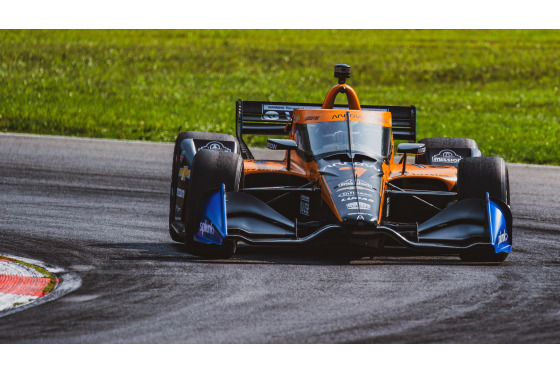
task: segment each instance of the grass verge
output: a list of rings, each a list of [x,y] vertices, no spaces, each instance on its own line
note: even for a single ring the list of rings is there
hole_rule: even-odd
[[[235,99],[278,101],[322,102],[327,91],[335,82],[332,76],[333,64],[346,62],[352,66],[352,78],[348,81],[356,90],[363,104],[414,105],[418,106],[418,137],[446,136],[474,138],[484,154],[500,156],[511,162],[560,164],[560,82],[560,31],[556,30],[45,30],[0,30],[0,131],[141,140],[173,141],[179,131],[192,130],[234,133]],[[253,138],[250,145],[264,145],[262,138]]]

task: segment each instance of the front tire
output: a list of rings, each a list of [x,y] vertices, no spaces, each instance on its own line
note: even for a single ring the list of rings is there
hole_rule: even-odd
[[[501,200],[510,206],[509,175],[505,161],[501,158],[497,157],[478,157],[476,158],[465,158],[460,161],[458,167],[458,199],[461,200],[471,198],[485,199],[487,191],[492,198]],[[507,257],[509,253],[495,253],[492,247],[481,247],[460,254],[461,260],[472,262],[503,262]]]
[[[194,156],[193,167],[186,205],[187,209],[186,214],[186,251],[193,255],[206,258],[229,258],[235,253],[236,247],[235,241],[226,239],[222,245],[210,245],[197,242],[193,238],[200,220],[201,210],[200,202],[205,198],[210,191],[221,188],[222,183],[225,184],[226,191],[238,191],[242,183],[243,171],[243,159],[239,154],[209,150],[201,150]]]
[[[501,200],[510,206],[509,179],[509,173],[505,162],[502,158],[496,157],[480,157],[476,158],[466,158],[459,161],[457,178],[458,198],[460,200],[470,198],[486,199],[486,192],[490,192],[490,197]]]
[[[177,227],[185,225],[185,218],[188,195],[190,180],[188,179],[181,181],[181,188],[184,198],[178,198],[177,193],[179,185],[179,172],[181,165],[180,157],[182,152],[181,143],[186,139],[213,141],[224,141],[237,143],[237,139],[233,136],[228,134],[192,131],[180,132],[176,139],[173,154],[170,193],[169,224],[169,232],[171,239],[177,242],[186,242],[185,233],[179,234],[173,226],[174,223]]]

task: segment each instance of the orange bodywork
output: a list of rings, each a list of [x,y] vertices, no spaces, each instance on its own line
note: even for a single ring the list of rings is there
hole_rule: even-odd
[[[291,139],[296,140],[296,123],[316,123],[344,119],[349,116],[352,121],[366,122],[386,127],[392,127],[392,119],[390,111],[362,111],[356,92],[349,86],[345,84],[340,84],[332,87],[327,94],[321,109],[295,109],[291,120],[286,126],[286,135]],[[308,162],[299,156],[295,151],[286,151],[283,161],[249,159],[244,161],[244,169],[245,175],[256,174],[278,173],[296,176],[303,178],[310,182],[317,180],[323,201],[329,206],[339,221],[343,221],[336,209],[329,186],[321,175],[316,161]],[[382,202],[387,188],[387,184],[403,178],[413,178],[436,179],[442,181],[450,192],[454,188],[457,180],[457,169],[452,166],[423,165],[407,164],[405,174],[402,173],[402,163],[395,163],[395,148],[392,139],[390,157],[383,165],[383,175],[380,193]],[[332,109],[337,93],[346,93],[349,109]],[[288,152],[290,152],[290,169],[287,168]],[[379,222],[381,221],[383,205],[380,206]]]

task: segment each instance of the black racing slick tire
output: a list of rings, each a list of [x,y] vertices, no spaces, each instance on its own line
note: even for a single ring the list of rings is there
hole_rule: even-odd
[[[510,206],[509,179],[509,173],[505,161],[499,157],[478,157],[476,158],[466,158],[461,160],[458,165],[457,184],[458,199],[474,198],[485,199],[487,191],[490,193],[490,197],[501,200]]]
[[[182,204],[177,205],[177,191],[180,166],[180,157],[182,152],[181,147],[181,143],[186,139],[217,141],[222,141],[237,142],[237,140],[234,136],[227,134],[193,131],[180,132],[176,139],[174,147],[172,163],[172,170],[170,190],[169,226],[169,232],[172,239],[177,242],[185,242],[185,236],[180,234],[173,228],[172,223],[177,222],[175,218],[178,214],[181,218],[180,222],[184,224],[186,204],[188,191],[188,187],[183,189],[185,196],[182,200]],[[185,184],[189,185],[189,180],[187,180]]]
[[[476,158],[465,158],[460,161],[458,167],[458,178],[457,182],[458,190],[458,199],[461,200],[471,198],[485,199],[487,191],[492,198],[498,199],[510,206],[509,175],[505,161],[501,158],[497,157],[478,157]],[[507,257],[509,253],[496,253],[490,248],[486,247],[465,252],[460,254],[460,260],[474,262],[503,262]]]
[[[238,191],[242,183],[243,173],[243,159],[239,154],[228,152],[222,152],[210,150],[201,150],[195,155],[186,205],[187,212],[186,233],[186,251],[193,255],[206,258],[229,258],[235,253],[236,247],[236,242],[232,240],[225,240],[223,244],[219,245],[199,243],[193,239],[200,221],[201,211],[201,207],[200,203],[207,195],[210,191],[215,190],[221,187],[222,183],[225,184],[226,191]]]
[[[418,141],[418,143],[422,143],[426,145],[427,148],[474,148],[478,149],[478,145],[473,139],[465,138],[441,137],[435,137],[433,138],[425,138]]]

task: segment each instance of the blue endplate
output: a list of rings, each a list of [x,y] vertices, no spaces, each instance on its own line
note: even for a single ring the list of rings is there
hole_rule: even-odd
[[[489,193],[486,193],[487,206],[488,212],[488,218],[490,234],[490,240],[495,249],[495,253],[505,252],[508,253],[512,250],[511,240],[507,226],[506,218],[503,211],[497,203],[491,200],[490,201]]]
[[[227,222],[225,206],[225,184],[222,184],[221,188],[212,192],[204,202],[198,229],[194,236],[194,240],[207,244],[222,244],[224,239],[227,237]]]

